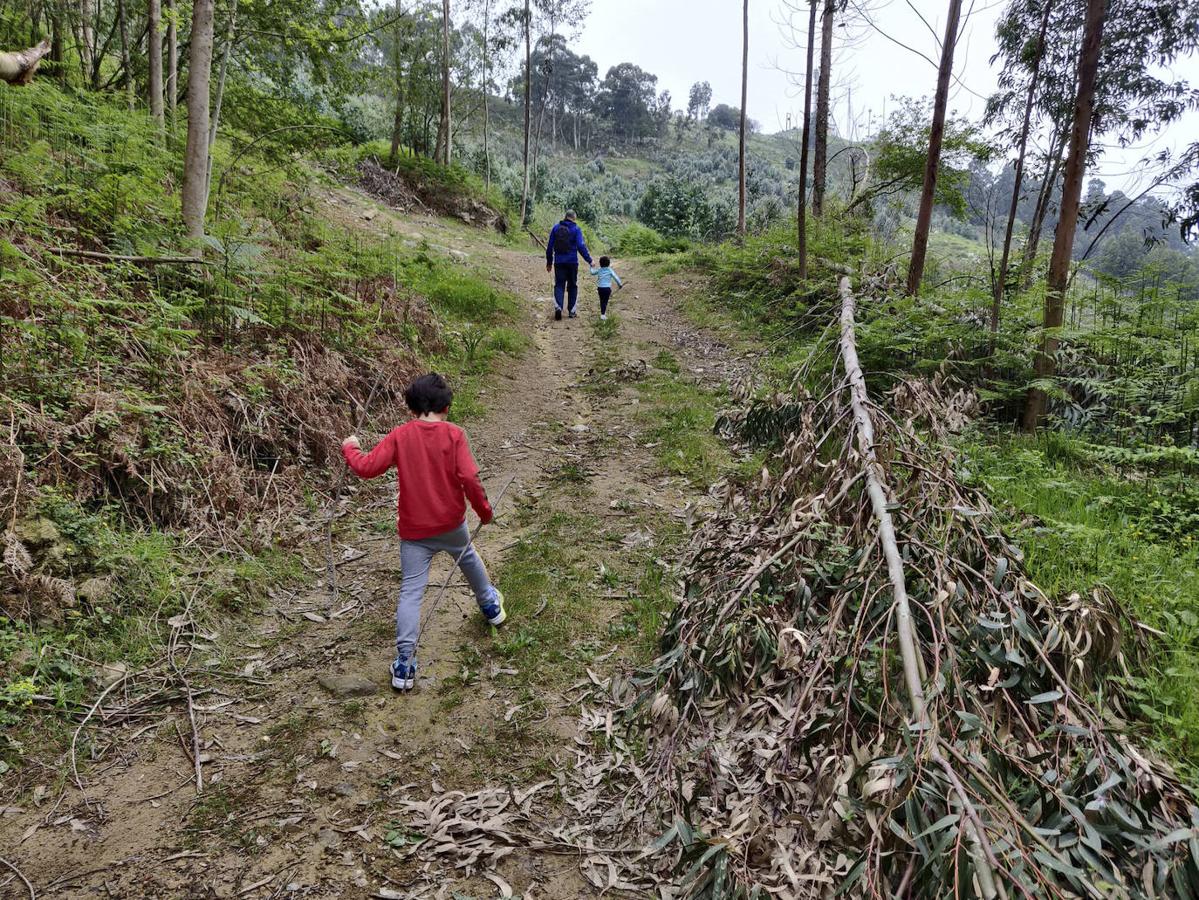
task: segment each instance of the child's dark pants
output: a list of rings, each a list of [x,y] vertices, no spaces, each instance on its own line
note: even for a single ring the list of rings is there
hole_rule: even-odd
[[[597,287],[600,303],[601,314],[606,316],[609,301],[612,293],[612,287]]]

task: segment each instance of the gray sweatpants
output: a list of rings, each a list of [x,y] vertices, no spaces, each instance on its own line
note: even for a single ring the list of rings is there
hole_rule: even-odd
[[[401,541],[402,580],[396,616],[396,633],[397,655],[412,660],[418,636],[422,599],[427,585],[432,560],[439,552],[446,552],[456,559],[461,555],[458,563],[470,586],[480,607],[494,600],[497,593],[489,578],[483,563],[470,541],[470,533],[465,522],[457,528],[426,539]]]

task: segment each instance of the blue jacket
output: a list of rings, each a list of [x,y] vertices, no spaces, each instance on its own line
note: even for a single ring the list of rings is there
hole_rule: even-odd
[[[597,287],[602,288],[610,288],[614,280],[619,288],[623,288],[623,283],[620,278],[610,266],[598,268],[593,265],[590,270],[590,274],[597,277]]]
[[[581,229],[573,222],[569,220],[563,220],[552,228],[546,245],[546,263],[567,264],[578,265],[578,255],[581,254],[588,264],[592,264],[592,259],[586,246]],[[566,253],[555,253],[555,238],[559,229],[567,229],[572,233],[571,250]]]

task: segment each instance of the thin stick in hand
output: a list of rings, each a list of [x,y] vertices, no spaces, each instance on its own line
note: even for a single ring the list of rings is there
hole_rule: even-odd
[[[432,618],[435,611],[459,567],[460,561],[472,546],[483,526],[481,521],[473,531],[467,544],[455,559],[454,563],[440,587],[437,594],[429,608],[419,629],[415,644],[418,646],[423,632]],[[506,493],[515,480],[515,475],[508,481],[498,495],[493,506],[493,512],[498,508]]]

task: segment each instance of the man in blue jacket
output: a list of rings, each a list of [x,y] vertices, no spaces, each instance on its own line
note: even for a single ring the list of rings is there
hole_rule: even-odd
[[[569,296],[569,318],[575,318],[577,313],[579,254],[591,265],[592,259],[585,244],[582,232],[575,220],[576,216],[573,210],[566,210],[563,220],[551,229],[546,246],[546,271],[555,273],[555,320],[561,320],[565,293]]]

